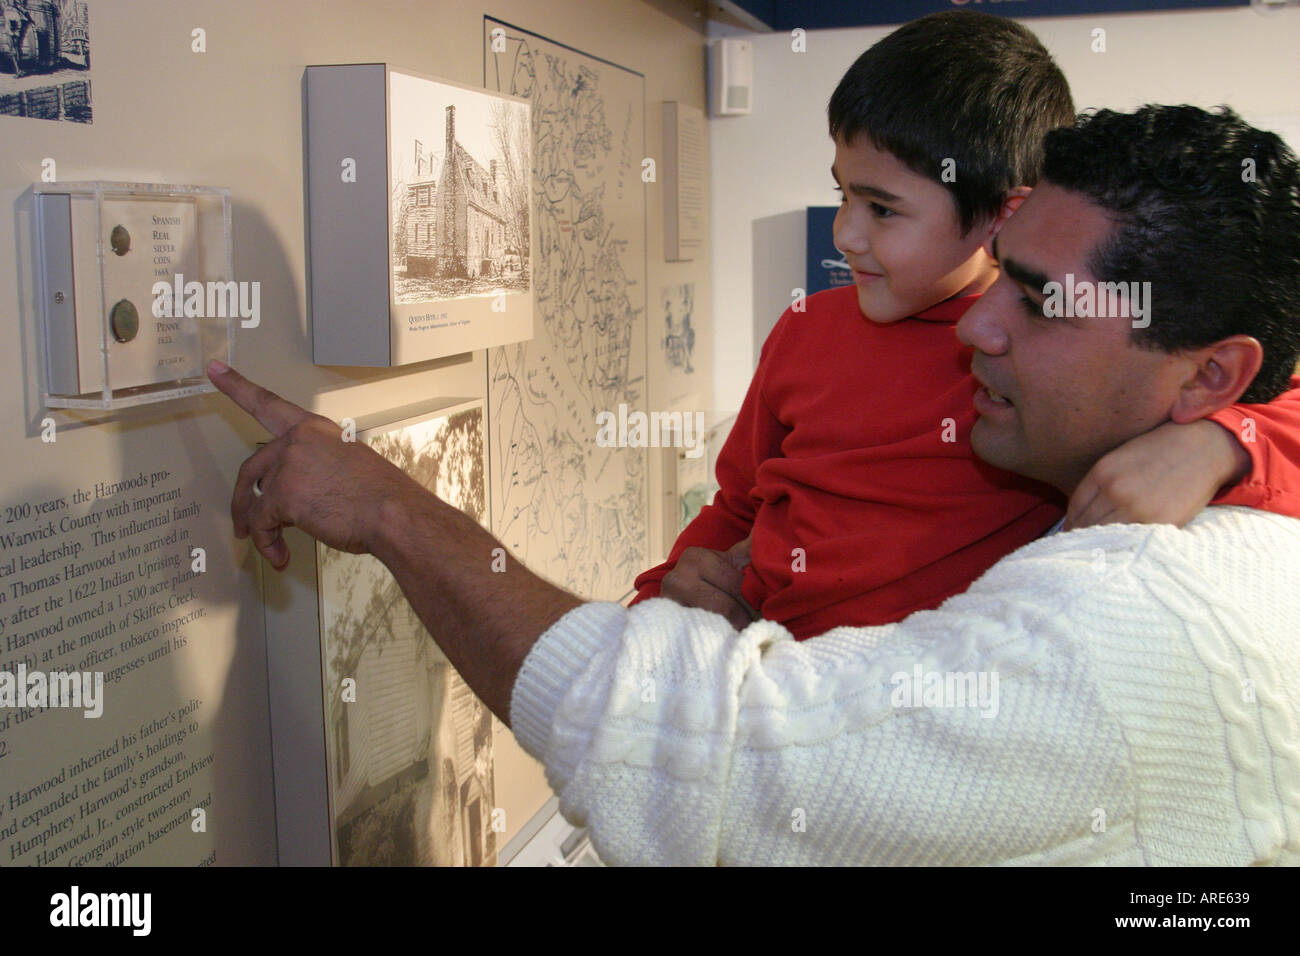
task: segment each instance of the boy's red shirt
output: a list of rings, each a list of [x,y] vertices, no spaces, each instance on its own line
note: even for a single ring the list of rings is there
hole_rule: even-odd
[[[875,625],[896,621],[963,591],[997,560],[1045,533],[1064,513],[1065,498],[1056,489],[996,469],[975,458],[969,443],[977,384],[970,374],[971,350],[958,342],[953,326],[978,296],[949,300],[907,320],[879,326],[861,315],[854,285],[809,296],[804,313],[787,310],[768,338],[742,408],[716,463],[720,491],[678,538],[667,561],[636,578],[637,602],[659,594],[660,581],[688,546],[726,550],[753,532],[750,566],[744,572],[743,592],[747,602],[803,639],[840,625]],[[1236,405],[1211,417],[1240,436],[1251,437],[1247,418],[1254,418],[1254,441],[1242,442],[1252,457],[1252,474],[1214,501],[1300,516],[1300,379],[1285,396],[1268,405]]]

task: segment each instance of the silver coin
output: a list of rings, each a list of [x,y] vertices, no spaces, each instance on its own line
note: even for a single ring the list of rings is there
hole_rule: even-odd
[[[114,253],[119,256],[124,256],[130,249],[131,237],[129,231],[123,226],[119,224],[112,229],[110,236],[110,245]]]

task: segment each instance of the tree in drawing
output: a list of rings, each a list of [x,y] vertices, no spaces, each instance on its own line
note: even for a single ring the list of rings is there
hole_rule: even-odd
[[[323,580],[327,575],[333,583],[329,600],[333,612],[327,636],[329,647],[328,663],[331,687],[338,687],[343,678],[352,675],[364,649],[372,643],[381,646],[395,634],[423,628],[394,578],[377,560],[321,547],[319,551]],[[386,433],[372,440],[373,448],[423,485],[482,524],[487,520],[481,409],[474,408],[450,416],[442,422],[429,440],[416,446],[410,429]]]
[[[492,138],[504,169],[504,187],[501,198],[506,214],[506,227],[509,238],[509,245],[519,253],[522,270],[528,271],[529,232],[531,193],[530,130],[525,111],[516,104],[495,99],[491,105],[491,122]]]

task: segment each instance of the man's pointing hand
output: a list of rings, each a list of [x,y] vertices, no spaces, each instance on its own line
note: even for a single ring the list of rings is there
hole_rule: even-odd
[[[290,551],[281,534],[283,528],[295,525],[332,548],[353,553],[371,552],[375,533],[380,528],[382,504],[397,494],[424,489],[367,445],[346,438],[343,429],[333,421],[310,412],[253,383],[223,363],[213,361],[206,370],[211,383],[271,432],[273,438],[247,459],[240,468],[232,497],[231,512],[236,538],[250,537],[260,553],[279,571],[287,565]]]

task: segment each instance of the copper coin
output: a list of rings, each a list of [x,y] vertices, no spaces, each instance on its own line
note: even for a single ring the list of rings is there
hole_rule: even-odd
[[[123,299],[116,303],[111,310],[110,317],[111,327],[114,337],[120,342],[128,342],[135,338],[139,330],[139,316],[136,308],[130,300]]]

